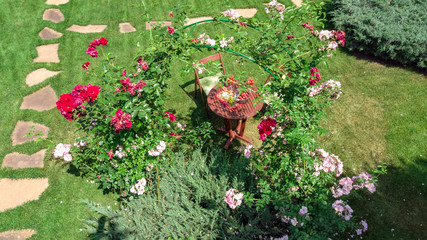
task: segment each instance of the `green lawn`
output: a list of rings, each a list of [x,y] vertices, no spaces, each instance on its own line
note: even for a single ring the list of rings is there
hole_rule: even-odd
[[[427,119],[425,114],[427,85],[426,76],[416,71],[368,60],[345,52],[340,52],[329,61],[329,68],[321,69],[323,77],[336,76],[343,86],[344,94],[329,111],[328,120],[325,126],[330,132],[320,138],[327,150],[338,155],[344,161],[346,174],[351,175],[382,162],[388,163],[390,173],[380,179],[377,193],[357,202],[354,215],[359,211],[367,217],[370,229],[368,239],[390,239],[393,235],[397,239],[426,239],[426,190],[422,183],[427,183],[426,140]],[[2,90],[0,94],[0,107],[5,110],[0,121],[0,159],[12,152],[31,154],[49,145],[53,146],[60,142],[71,143],[79,136],[75,131],[74,124],[65,120],[56,109],[40,113],[32,110],[19,110],[23,97],[50,84],[58,95],[68,92],[77,84],[88,84],[88,79],[81,67],[81,63],[92,60],[85,52],[88,43],[96,38],[104,37],[109,40],[109,46],[103,49],[116,55],[119,63],[129,62],[145,47],[150,44],[147,34],[143,33],[145,26],[141,1],[132,0],[122,1],[90,1],[74,0],[58,7],[65,16],[65,21],[57,24],[42,20],[44,9],[56,7],[44,4],[45,0],[29,1],[1,0],[0,21],[0,30],[2,37],[0,44],[0,66]],[[105,195],[85,178],[75,176],[73,169],[59,161],[53,159],[51,148],[45,159],[45,167],[41,169],[9,170],[0,169],[0,178],[25,178],[48,177],[50,186],[42,195],[40,199],[0,214],[0,232],[15,229],[34,228],[38,233],[31,239],[84,239],[86,234],[81,230],[89,214],[87,207],[78,201],[85,198],[115,207],[117,196],[112,194]],[[170,109],[177,115],[179,121],[187,122],[190,127],[207,119],[200,99],[194,101],[194,77],[192,73],[180,76],[180,69],[184,63],[177,58],[168,92]],[[49,141],[12,146],[10,136],[18,120],[33,121],[50,127]],[[190,10],[190,17],[214,15],[229,8],[257,7],[259,11],[256,17],[265,17],[260,1],[248,0],[210,2],[208,7],[204,1],[194,1]],[[264,82],[267,75],[247,61],[240,62],[234,55],[224,54],[227,74],[246,70],[248,75],[255,77],[258,85]],[[35,46],[60,42],[59,55],[62,63],[31,63],[36,54]],[[30,87],[25,84],[25,78],[28,73],[41,67],[64,72],[40,84]],[[100,34],[82,34],[66,31],[71,24],[108,24],[106,31]],[[150,14],[157,20],[167,20],[169,10],[177,1],[164,1],[148,7]],[[37,33],[46,26],[65,34],[59,39],[44,41],[39,38]],[[245,132],[251,139],[258,139],[256,119],[250,119]],[[197,27],[195,35],[201,31],[231,34],[227,29],[217,28],[206,24]],[[119,22],[130,22],[138,31],[133,33],[119,34]],[[217,133],[214,140],[221,145],[225,144],[226,136]],[[196,60],[210,53],[206,51],[192,57]],[[219,118],[213,118],[214,124],[222,124]],[[236,148],[241,144],[236,141],[232,146]]]
[[[355,212],[362,212],[361,216],[366,216],[371,230],[368,234],[368,239],[422,239],[426,237],[427,214],[425,210],[427,190],[424,185],[427,181],[427,116],[424,112],[427,108],[427,98],[425,94],[427,90],[427,76],[410,68],[405,68],[359,55],[354,55],[341,52],[328,61],[330,67],[321,69],[332,76],[336,76],[342,83],[344,95],[336,101],[333,107],[328,110],[328,122],[323,125],[330,132],[320,138],[326,148],[339,156],[343,160],[345,167],[345,174],[352,175],[369,168],[373,168],[380,163],[386,163],[390,172],[380,178],[376,193],[353,202],[356,204]]]

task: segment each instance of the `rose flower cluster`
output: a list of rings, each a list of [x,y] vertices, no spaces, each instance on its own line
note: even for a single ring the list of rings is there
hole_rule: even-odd
[[[115,92],[115,93],[123,91],[128,92],[132,95],[136,95],[135,94],[136,91],[138,93],[138,97],[140,97],[142,91],[142,87],[146,85],[146,83],[145,83],[141,80],[136,84],[129,80],[129,78],[124,79],[126,80],[121,79],[120,81],[122,84],[122,88],[117,88]]]
[[[277,123],[276,120],[269,118],[268,119],[261,121],[261,122],[258,126],[260,136],[260,140],[265,141],[267,136],[269,136],[272,132],[273,131],[272,127],[276,126]]]
[[[89,43],[89,46],[86,52],[86,54],[90,55],[93,58],[97,58],[98,56],[98,50],[97,52],[96,47],[100,45],[104,46],[108,46],[108,40],[107,40],[104,38],[99,38],[101,39],[96,39]]]
[[[97,97],[100,91],[100,86],[92,86],[90,83],[86,86],[80,85],[76,85],[71,93],[63,94],[61,95],[59,100],[56,102],[57,108],[61,113],[67,120],[71,121],[75,119],[75,115],[80,116],[83,114],[82,109],[86,109],[86,106],[82,105],[85,101],[90,102],[94,101]]]
[[[114,126],[116,134],[117,133],[118,133],[122,130],[126,128],[126,129],[130,129],[132,127],[131,116],[130,114],[126,114],[120,109],[118,109],[115,114],[117,114],[110,119],[111,126]]]

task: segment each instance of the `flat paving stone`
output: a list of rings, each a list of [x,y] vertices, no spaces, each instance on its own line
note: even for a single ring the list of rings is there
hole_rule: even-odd
[[[48,62],[59,63],[60,61],[58,55],[59,42],[54,44],[43,45],[36,47],[36,48],[38,55],[39,56],[34,59],[33,58],[33,62]]]
[[[19,179],[12,179],[2,178],[0,181],[0,212],[3,212],[9,209],[12,209],[21,205],[29,201],[37,200],[42,193],[44,192],[49,185],[48,182],[48,178]]]
[[[22,144],[29,141],[33,141],[39,138],[47,138],[49,132],[49,128],[48,127],[41,124],[38,124],[31,121],[18,121],[13,132],[11,137],[13,146],[20,144]],[[29,132],[31,126],[34,126],[34,134],[38,133],[38,131],[40,131],[44,134],[40,136],[23,137]]]
[[[292,0],[292,1],[297,7],[301,7],[302,5],[302,0]]]
[[[51,87],[50,85],[49,85],[23,98],[23,101],[21,105],[20,109],[29,109],[39,111],[39,112],[49,110],[55,107],[56,107],[56,103],[58,99],[55,92]]]
[[[254,17],[257,12],[257,9],[255,8],[245,8],[243,9],[234,9],[234,11],[238,12],[241,17],[246,18],[250,18]],[[223,11],[222,13],[224,13]]]
[[[69,2],[69,0],[48,0],[44,3],[48,5],[58,5],[65,4]]]
[[[197,22],[205,20],[210,20],[214,18],[210,17],[206,16],[207,17],[200,17],[194,18],[190,18],[186,24],[184,25],[189,25]],[[203,24],[205,23],[200,23]]]
[[[44,29],[39,32],[39,35],[42,40],[47,40],[60,38],[63,34],[52,29],[47,27],[44,28]]]
[[[14,230],[3,232],[0,233],[0,240],[21,240],[29,238],[36,233],[36,231],[31,229],[25,229],[21,230]]]
[[[36,70],[35,70],[30,73],[26,76],[26,84],[31,87],[32,86],[40,83],[51,77],[55,76],[63,71],[52,71],[48,70],[45,68],[41,68]]]
[[[91,25],[91,24],[84,26],[76,25],[74,24],[66,30],[71,31],[81,33],[99,33],[104,31],[107,26],[108,25]]]
[[[149,30],[147,29],[152,29],[156,24],[161,22],[161,24],[162,22],[161,27],[164,27],[171,26],[171,21],[149,21],[151,22],[146,22],[146,29]]]
[[[124,23],[120,23],[119,25],[119,29],[120,33],[122,33],[135,32],[136,30],[130,23],[126,22]]]
[[[58,9],[46,9],[43,15],[43,20],[52,21],[50,22],[58,23],[64,21],[64,16],[60,10]]]
[[[5,156],[2,163],[2,167],[9,167],[13,169],[34,168],[43,168],[43,160],[47,149],[44,149],[40,151],[31,155],[21,154],[17,152],[10,153]]]

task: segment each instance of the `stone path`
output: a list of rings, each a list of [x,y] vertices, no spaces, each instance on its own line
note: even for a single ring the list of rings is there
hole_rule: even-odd
[[[120,23],[119,25],[120,33],[122,33],[135,32],[136,30],[130,23],[126,22],[127,23]]]
[[[86,26],[82,26],[73,24],[71,27],[67,28],[68,31],[71,31],[81,33],[99,33],[104,31],[107,26],[108,25],[92,25],[90,24]]]
[[[45,178],[21,179],[14,179],[0,178],[0,212],[15,208],[24,204],[29,201],[39,200],[40,195],[49,187],[49,180]],[[43,162],[47,149],[43,149],[31,154],[23,154],[16,152],[9,153],[3,159],[1,167],[13,171],[17,169],[36,168],[44,168]],[[47,138],[49,133],[49,127],[29,121],[18,121],[11,136],[12,142],[12,146],[23,144],[42,138]],[[50,85],[48,85],[23,98],[20,109],[28,109],[40,112],[50,110],[56,106],[57,96],[55,92]],[[61,63],[58,54],[59,43],[53,43],[36,47],[38,56],[32,60],[35,63]],[[52,71],[45,68],[39,68],[29,73],[26,77],[25,81],[28,86],[32,87],[45,81],[61,73],[63,71]],[[0,240],[25,239],[30,237],[37,232],[31,229],[23,229],[21,230],[12,230],[0,233]],[[102,33],[107,27],[107,25],[93,25],[91,24],[84,26],[74,24],[65,30],[84,34],[91,33]],[[45,9],[42,19],[56,24],[65,20],[64,16],[60,10],[55,8]],[[38,35],[43,40],[49,40],[61,38],[64,34],[46,26]],[[243,18],[252,18],[257,12],[257,8],[249,8],[247,9],[234,9]],[[128,22],[119,23],[119,33],[125,33],[134,32],[137,30]],[[69,2],[69,0],[46,0],[45,4],[58,6]],[[187,25],[200,21],[212,19],[212,17],[206,16],[188,19]],[[150,29],[159,22],[153,21],[151,22],[146,22],[146,29]],[[303,0],[291,0],[296,6],[301,6]],[[162,21],[161,26],[170,26],[172,21]],[[30,137],[24,137],[29,131],[33,127],[33,135]],[[40,131],[43,135],[36,135]]]
[[[60,61],[58,55],[59,42],[55,44],[52,44],[44,45],[36,47],[36,48],[38,55],[33,61],[34,62],[59,63]]]
[[[47,149],[44,149],[32,155],[21,154],[17,152],[10,153],[5,156],[2,163],[2,167],[9,167],[13,169],[34,168],[43,168],[44,164],[43,165],[43,160],[46,153]]]
[[[146,24],[146,29],[149,30],[147,29],[152,29],[155,25],[160,24],[161,26],[162,27],[171,26],[171,21],[152,21],[144,23]]]
[[[69,2],[69,0],[47,0],[45,4],[50,5],[58,5],[65,4]]]
[[[38,139],[39,138],[47,138],[49,132],[49,128],[41,124],[39,124],[29,121],[30,122],[22,121],[18,121],[16,126],[13,132],[11,137],[12,139],[12,144],[13,146],[25,143],[30,141],[34,141]],[[39,136],[34,135],[30,137],[24,137],[29,131],[30,127],[34,127],[34,132],[37,133],[41,131],[43,135]]]
[[[30,229],[25,229],[21,230],[14,231],[16,230],[14,230],[0,233],[0,240],[21,240],[26,239],[30,237],[36,233],[34,230]]]
[[[56,107],[56,103],[58,99],[54,91],[51,87],[50,85],[49,85],[35,92],[28,96],[24,97],[20,109],[30,109],[35,110],[40,112],[43,111],[49,110],[55,107]]]
[[[64,16],[60,10],[58,9],[46,9],[43,15],[43,20],[52,21],[50,22],[58,23],[64,21]]]
[[[48,178],[18,179],[4,179],[0,179],[0,192],[3,194],[0,194],[0,212],[17,207],[29,201],[35,200],[39,199],[39,197],[45,190],[48,186]]]
[[[63,34],[56,31],[50,28],[46,27],[41,31],[40,30],[39,35],[42,40],[48,40],[53,39],[60,38]]]
[[[31,87],[32,86],[40,83],[51,77],[55,76],[60,73],[62,72],[60,71],[52,71],[48,70],[45,68],[42,68],[35,70],[27,75],[26,78],[26,84]]]
[[[234,11],[238,12],[241,17],[246,18],[250,18],[254,17],[257,12],[257,9],[255,8],[248,8],[246,9],[234,9]],[[224,13],[223,11],[222,13]]]
[[[38,200],[41,194],[49,187],[49,178],[17,179],[0,178],[0,212],[6,211],[22,205],[30,201]],[[18,121],[11,136],[12,146],[23,144],[42,138],[47,138],[49,133],[49,127],[29,121]],[[3,159],[1,167],[11,169],[12,172],[17,169],[38,168],[44,168],[43,162],[47,149],[43,149],[30,155],[14,152],[7,154]],[[49,110],[56,106],[57,97],[55,92],[50,85],[48,85],[23,98],[20,109],[29,109],[39,111],[39,112]],[[36,46],[37,57],[33,59],[33,63],[59,63],[60,61],[58,54],[59,43]],[[51,71],[45,68],[40,68],[33,71],[26,76],[25,82],[30,87],[39,84],[52,77],[58,75],[62,71]],[[0,233],[0,240],[28,239],[37,232],[31,229],[15,229]],[[64,21],[64,16],[60,10],[52,8],[45,10],[42,19],[56,23]],[[63,34],[45,26],[38,34],[42,40],[49,40],[61,38]],[[69,0],[47,0],[45,4],[54,5],[66,4]],[[30,130],[32,129],[32,136],[24,137]],[[41,131],[42,135],[37,134]]]
[[[304,1],[300,0],[292,0],[292,1],[297,7],[301,7],[302,6],[302,2]]]

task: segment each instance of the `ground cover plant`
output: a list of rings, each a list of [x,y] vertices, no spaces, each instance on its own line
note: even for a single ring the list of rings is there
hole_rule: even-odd
[[[335,1],[331,12],[332,22],[336,27],[342,29],[348,34],[347,43],[347,49],[354,51],[360,51],[389,60],[394,60],[404,64],[415,65],[422,68],[427,68],[426,64],[427,58],[425,54],[427,50],[426,44],[427,40],[427,31],[424,26],[427,20],[425,13],[427,10],[427,3],[424,1],[383,1],[345,0],[343,1]]]
[[[405,156],[425,156],[420,149],[425,149],[421,138],[422,134],[416,134],[416,132],[422,131],[424,122],[420,114],[420,107],[416,112],[414,108],[407,108],[411,102],[422,102],[422,94],[423,84],[418,80],[423,79],[423,75],[407,70],[392,66],[393,70],[385,75],[381,74],[381,72],[390,70],[390,66],[386,67],[378,63],[349,56],[348,54],[340,53],[339,56],[328,60],[329,64],[332,67],[328,69],[317,67],[322,71],[322,75],[341,76],[340,80],[345,93],[334,105],[331,112],[333,116],[328,118],[333,122],[327,129],[332,129],[332,133],[339,134],[332,137],[327,137],[323,144],[325,144],[325,149],[340,156],[344,164],[344,175],[351,176],[360,171],[366,170],[365,164],[375,168],[378,159],[374,159],[357,149],[371,149],[372,142],[366,141],[370,144],[364,144],[359,141],[355,143],[350,140],[354,138],[353,130],[360,132],[356,135],[359,140],[363,134],[369,136],[370,132],[366,132],[362,119],[354,117],[352,119],[359,122],[356,127],[346,121],[342,121],[340,112],[346,110],[345,106],[352,106],[356,109],[360,104],[350,101],[341,102],[344,100],[352,100],[359,93],[366,88],[373,90],[369,92],[362,91],[366,94],[369,94],[369,104],[372,99],[376,99],[378,89],[386,90],[392,86],[401,94],[399,99],[405,99],[405,102],[398,101],[389,94],[380,95],[377,101],[384,102],[384,110],[391,119],[386,125],[378,121],[377,115],[367,115],[361,114],[372,122],[375,122],[376,126],[383,131],[391,132],[386,138],[380,141],[387,144],[387,149],[379,148],[378,153],[383,153],[387,150],[390,154],[405,158]],[[65,205],[61,205],[50,198],[59,199],[55,196],[61,195],[65,198],[69,198],[85,186],[89,189],[91,193],[96,193],[94,184],[86,183],[85,179],[76,178],[66,173],[65,169],[53,164],[49,166],[49,171],[39,171],[39,176],[50,176],[51,181],[61,183],[59,184],[51,184],[52,190],[43,198],[39,202],[29,204],[16,210],[1,213],[0,222],[1,230],[8,230],[12,228],[19,228],[22,226],[32,227],[34,223],[30,218],[25,220],[19,217],[29,211],[33,213],[32,216],[41,218],[36,228],[38,231],[36,238],[45,239],[56,238],[69,239],[82,238],[85,236],[85,232],[79,232],[79,228],[83,228],[81,219],[85,219],[87,208],[75,201],[81,197],[77,196],[73,197],[73,201]],[[361,206],[355,212],[364,212],[370,224],[370,230],[375,225],[375,231],[367,231],[368,237],[376,238],[397,236],[402,238],[423,237],[423,231],[419,224],[423,218],[421,213],[410,213],[416,218],[409,221],[403,220],[397,223],[392,219],[404,219],[395,209],[407,209],[408,206],[402,201],[405,194],[412,194],[413,197],[410,204],[413,206],[423,206],[423,199],[419,196],[416,188],[412,187],[416,183],[418,187],[423,180],[423,174],[421,170],[422,157],[416,158],[408,157],[406,161],[402,161],[400,166],[404,169],[409,163],[411,159],[416,159],[415,163],[415,167],[408,168],[407,175],[402,173],[398,168],[394,171],[395,175],[389,175],[381,182],[385,184],[391,183],[389,186],[380,184],[377,190],[382,193],[372,202],[368,202],[369,208],[365,208]],[[61,42],[69,49],[62,51],[73,53],[73,55],[63,59],[65,64],[71,67],[65,71],[66,76],[58,76],[55,81],[51,81],[58,93],[63,93],[70,92],[77,83],[68,82],[69,79],[75,79],[75,76],[81,76],[79,83],[87,86],[88,83],[85,72],[81,68],[81,64],[89,59],[81,57],[82,52],[86,51],[87,43],[97,38],[105,37],[110,41],[111,51],[114,51],[119,61],[127,58],[132,59],[137,56],[127,49],[137,49],[136,45],[137,41],[133,37],[117,36],[112,33],[115,31],[106,29],[108,33],[100,35],[91,35],[83,37],[76,34],[67,34],[67,41]],[[58,118],[59,114],[57,110],[53,110],[46,115],[51,116],[47,119],[39,117],[35,114],[27,112],[23,113],[11,113],[12,118],[20,119],[24,118],[29,120],[37,118],[36,121],[48,124],[51,122],[55,122],[59,125],[51,130],[60,135],[53,138],[58,142],[71,143],[76,139],[72,131],[72,125],[67,120]],[[204,119],[204,110],[202,106],[192,105],[194,102],[184,93],[179,96],[186,100],[192,104],[179,103],[173,100],[167,99],[167,104],[174,103],[178,105],[170,105],[172,110],[185,114],[175,114],[179,117],[183,117],[190,129],[192,125],[192,118]],[[400,184],[401,200],[392,200],[392,206],[386,206],[382,212],[387,218],[387,224],[380,224],[385,220],[368,209],[376,209],[385,202],[389,203],[395,193],[392,186],[396,184]],[[187,79],[175,74],[171,82],[177,86],[181,86]],[[112,10],[109,20],[97,15],[97,10],[93,13],[100,18],[99,23],[110,21],[114,24],[116,20],[111,20],[118,15]],[[46,143],[40,142],[29,146],[21,146],[20,149],[30,152],[40,146]],[[358,81],[352,81],[351,79],[360,79],[360,69],[368,73],[371,77],[366,76],[367,74],[363,77],[363,84],[358,85]],[[225,9],[218,5],[216,10],[202,11],[196,12],[202,14],[214,14]],[[29,176],[33,177],[34,170],[30,171],[21,171],[18,177]],[[121,10],[124,14],[120,17],[127,21],[125,15],[133,16],[133,13],[129,13],[129,8]],[[396,105],[408,121],[402,121],[402,116],[394,114]],[[23,95],[16,97],[15,102],[19,102],[19,97],[25,96],[28,90],[22,87],[19,92]],[[108,198],[97,193],[97,198],[89,197],[89,199],[97,201],[96,199],[103,201]],[[1,170],[1,176],[16,177],[9,171]],[[167,12],[160,8],[155,8],[156,12],[165,15],[164,20],[167,16]],[[248,132],[253,139],[259,137],[258,131]],[[2,153],[10,150],[7,144],[2,144]],[[8,62],[3,62],[2,67],[9,69],[13,69]],[[69,211],[61,210],[56,207],[55,203],[59,206],[67,206]],[[77,179],[77,185],[73,185],[74,190],[69,188],[69,181],[76,182]],[[29,51],[24,51],[18,55],[25,59],[26,52],[31,52],[28,46]],[[2,129],[5,135],[3,139],[8,139],[8,129]],[[21,78],[25,77],[25,72],[15,71]],[[409,127],[414,134],[401,130]],[[362,201],[356,201],[354,204],[350,203],[351,207],[356,206]],[[414,184],[406,179],[409,174],[413,180]],[[183,89],[185,88],[190,92],[192,87],[184,85]],[[259,12],[263,17],[263,6],[259,8]],[[39,213],[44,210],[49,214],[44,216]],[[342,149],[352,147],[351,153]],[[86,19],[86,24],[93,23],[90,19]],[[58,129],[70,129],[70,131],[58,131]],[[96,62],[93,62],[91,67],[96,68]],[[396,231],[392,232],[388,226],[393,227]],[[36,36],[38,29],[34,29],[34,36]],[[336,131],[335,128],[340,128],[345,131]],[[410,186],[413,191],[408,190],[405,186]],[[392,80],[384,85],[384,80]],[[225,140],[221,137],[216,138],[220,141]],[[192,16],[201,16],[195,12]],[[72,51],[80,47],[81,51]],[[348,69],[344,75],[342,69]],[[179,72],[180,67],[176,67],[176,72]],[[7,55],[9,58],[14,59],[12,55]],[[372,199],[373,195],[365,196]],[[77,14],[85,15],[83,11]],[[172,91],[169,86],[166,91]],[[84,8],[91,8],[87,4]],[[83,191],[82,196],[88,194]],[[381,126],[387,126],[387,129],[380,127]],[[70,237],[70,228],[73,231]],[[363,159],[363,164],[358,160]],[[380,67],[380,71],[374,70]],[[392,176],[398,176],[394,180]],[[354,173],[350,170],[355,168]],[[77,7],[73,5],[76,12]],[[64,30],[66,25],[68,23],[64,23]],[[417,114],[413,116],[414,110]],[[11,74],[13,71],[6,71]],[[404,87],[404,90],[397,87]],[[415,144],[408,144],[413,141]],[[367,101],[359,98],[363,102]],[[401,140],[403,135],[405,140]],[[53,179],[52,176],[58,176]],[[234,59],[231,63],[235,63]],[[133,60],[131,65],[135,63]],[[254,79],[258,80],[258,76]],[[13,126],[9,126],[11,130]],[[379,232],[377,228],[381,228]],[[418,189],[424,194],[421,189]],[[50,211],[54,209],[57,211]]]

